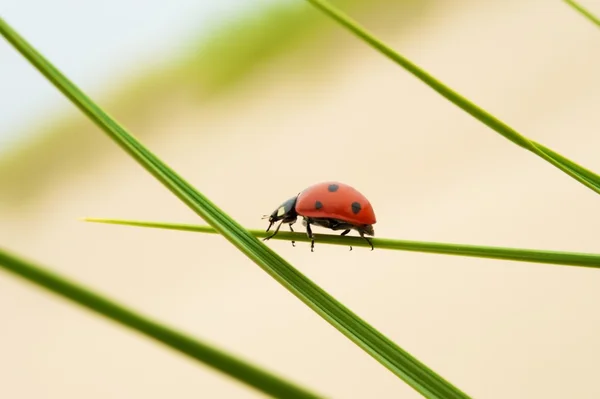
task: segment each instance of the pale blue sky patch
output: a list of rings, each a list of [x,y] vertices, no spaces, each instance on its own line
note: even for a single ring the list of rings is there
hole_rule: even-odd
[[[265,6],[282,0],[178,0],[169,2],[162,0],[107,0],[97,1],[67,0],[2,0],[0,11],[3,18],[39,51],[86,92],[98,92],[112,83],[135,76],[144,63],[160,63],[185,50],[185,46],[191,38],[199,38],[230,18],[246,13],[259,12]],[[3,39],[0,39],[0,151],[9,150],[29,126],[39,125],[39,121],[48,120],[52,114],[73,105]]]

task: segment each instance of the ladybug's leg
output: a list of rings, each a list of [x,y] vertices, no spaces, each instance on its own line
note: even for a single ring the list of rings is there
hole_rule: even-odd
[[[310,223],[307,219],[306,224],[307,233],[308,237],[311,239],[311,252],[314,252],[314,239],[310,225]]]
[[[283,223],[283,219],[277,226],[275,230],[271,235],[264,238],[263,237],[263,241],[269,240],[271,238],[277,234],[280,228]],[[270,229],[270,226],[269,227]],[[268,229],[267,230],[268,232]]]
[[[370,239],[364,236],[364,234],[361,230],[361,232],[359,232],[362,238],[363,238],[370,244],[371,248],[372,251],[374,249],[374,247]]]
[[[271,221],[269,225],[266,230],[267,233],[273,225],[275,223]]]
[[[293,222],[289,224],[289,228],[291,232],[295,232],[294,231],[292,227],[292,225],[296,222]],[[293,240],[291,242],[293,247],[294,246],[295,248],[295,241]]]
[[[341,234],[341,236],[344,236],[348,234],[351,230],[352,229],[348,229],[344,231]],[[350,246],[350,251],[352,251],[352,246]]]

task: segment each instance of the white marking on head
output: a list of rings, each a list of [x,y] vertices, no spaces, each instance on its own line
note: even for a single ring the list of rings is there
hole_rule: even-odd
[[[280,217],[284,215],[286,213],[285,209],[286,208],[282,206],[282,207],[279,208],[277,212],[277,216]]]

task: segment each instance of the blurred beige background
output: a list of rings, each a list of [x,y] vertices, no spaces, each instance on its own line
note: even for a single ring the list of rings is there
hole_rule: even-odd
[[[267,228],[261,216],[313,182],[334,179],[353,185],[369,197],[379,219],[374,231],[380,237],[575,251],[599,252],[600,197],[550,165],[499,136],[314,10],[307,11],[321,27],[296,44],[294,50],[273,54],[218,95],[197,96],[203,88],[187,82],[183,71],[167,68],[130,96],[100,102],[108,111],[207,196],[248,228]],[[49,266],[132,307],[333,398],[415,398],[421,397],[333,328],[219,236],[91,224],[76,220],[83,216],[204,223],[83,117],[74,111],[46,152],[44,140],[1,164],[0,239],[2,246]],[[306,275],[417,358],[475,398],[599,398],[597,371],[600,365],[600,270],[377,250],[317,245],[313,254],[307,245],[272,240],[269,244]],[[599,172],[600,31],[560,1],[429,1],[420,5],[379,2],[370,7],[351,8],[353,16],[405,56],[522,133]],[[0,398],[259,398],[261,394],[130,331],[2,272],[0,278]],[[71,148],[65,140],[78,136]]]

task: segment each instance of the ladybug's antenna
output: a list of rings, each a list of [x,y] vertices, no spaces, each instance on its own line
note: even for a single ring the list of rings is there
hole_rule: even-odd
[[[266,219],[270,217],[270,215],[263,215],[261,219],[262,221],[262,219]]]

